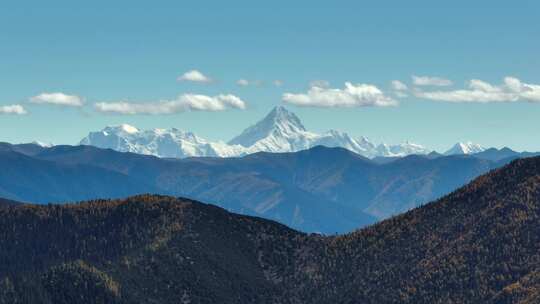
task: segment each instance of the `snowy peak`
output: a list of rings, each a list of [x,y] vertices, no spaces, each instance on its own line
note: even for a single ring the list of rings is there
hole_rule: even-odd
[[[481,152],[485,150],[481,145],[470,142],[459,142],[454,145],[454,146],[444,153],[446,155],[458,155],[469,154],[473,154]]]
[[[395,156],[404,156],[414,154],[418,154],[422,155],[424,154],[428,154],[433,151],[428,149],[421,145],[407,141],[401,144],[393,145],[390,148],[392,152]]]
[[[362,155],[366,157],[373,157],[374,153],[375,145],[366,138],[362,137],[358,139],[355,139],[348,135],[347,133],[335,130],[331,130],[327,132],[318,136],[314,139],[313,146],[318,145],[329,147],[341,147]]]
[[[128,124],[120,124],[122,125],[114,126],[108,126],[101,131],[104,132],[115,134],[123,133],[128,134],[135,134],[139,132],[139,130],[135,127]]]
[[[43,141],[39,141],[35,140],[37,141],[33,141],[30,143],[38,146],[39,146],[43,148],[50,148],[54,146],[55,145],[51,143],[41,142]]]
[[[376,147],[376,156],[389,157],[401,157],[409,155],[426,155],[433,151],[428,149],[421,145],[407,141],[406,142],[394,145],[389,145],[384,143],[380,144]]]
[[[231,146],[221,142],[210,142],[202,138],[191,132],[182,131],[175,128],[167,129],[140,130],[135,127],[125,124],[117,126],[109,126],[98,132],[92,132],[79,143],[82,145],[91,145],[103,148],[108,148],[123,152],[128,152],[173,158],[212,156],[223,157],[231,157],[245,154],[244,148],[237,146]]]
[[[237,144],[246,147],[252,146],[259,141],[271,136],[294,137],[298,134],[306,132],[306,130],[299,118],[293,113],[281,106],[277,106],[265,117],[254,125],[246,129],[238,136],[228,142],[233,145]]]
[[[261,120],[254,125],[248,128],[228,143],[220,142],[213,142],[199,137],[193,133],[180,130],[174,128],[166,129],[140,130],[133,126],[126,124],[115,126],[109,126],[100,131],[89,133],[87,137],[81,140],[80,144],[112,149],[123,152],[129,152],[175,158],[208,156],[215,157],[234,157],[259,152],[294,152],[311,148],[318,145],[330,147],[341,147],[369,158],[380,156],[403,156],[411,154],[426,154],[430,151],[419,145],[407,142],[399,145],[390,145],[382,144],[377,146],[364,137],[354,138],[344,132],[333,130],[320,134],[308,131],[296,115],[281,106],[277,106]]]
[[[277,106],[264,118],[267,119],[272,120],[275,127],[280,129],[284,131],[291,132],[306,131],[306,130],[301,121],[296,115],[288,110],[282,106]]]

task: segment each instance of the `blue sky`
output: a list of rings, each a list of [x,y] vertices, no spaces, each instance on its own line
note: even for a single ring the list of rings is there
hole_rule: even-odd
[[[88,133],[110,125],[129,123],[140,128],[173,127],[193,131],[204,138],[228,140],[262,117],[274,106],[282,104],[300,116],[307,128],[316,131],[340,129],[354,136],[366,136],[376,142],[396,143],[408,140],[442,151],[457,141],[472,141],[487,146],[509,146],[518,150],[540,150],[540,101],[535,100],[540,78],[540,1],[460,1],[443,2],[430,1],[272,1],[265,4],[251,1],[157,1],[141,3],[117,1],[90,1],[84,4],[71,1],[3,1],[0,5],[0,104],[5,113],[0,115],[0,140],[17,143],[36,140],[74,144]],[[145,104],[136,115],[97,111],[95,103],[116,104],[120,102]],[[193,104],[186,101],[186,94],[204,95],[223,107],[225,111],[194,111]],[[59,93],[78,97],[83,106],[50,105],[54,98],[43,93]],[[209,83],[178,81],[178,77],[190,70],[197,70],[213,80]],[[177,106],[171,113],[149,115],[143,110],[166,100]],[[234,95],[245,103],[245,110],[214,98],[222,94]],[[310,85],[315,80],[327,81],[315,94],[309,95]],[[429,77],[429,85],[414,85],[412,75]],[[20,105],[27,114],[8,113],[6,106]],[[390,84],[397,79],[408,87],[400,94]],[[342,104],[329,99],[329,94],[337,93],[344,95]],[[449,79],[453,85],[442,86],[431,77]],[[357,93],[352,94],[343,88],[350,81]],[[239,86],[238,79],[248,79],[253,85]],[[395,106],[380,106],[383,100],[394,100]],[[513,78],[520,80],[520,89],[513,89]],[[380,94],[365,93],[374,87],[379,90]],[[292,94],[293,98],[284,101],[284,94]],[[482,80],[472,87],[471,79]],[[275,79],[282,82],[281,87],[274,84]]]

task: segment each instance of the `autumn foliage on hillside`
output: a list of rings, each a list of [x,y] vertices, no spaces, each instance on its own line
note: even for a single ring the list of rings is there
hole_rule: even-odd
[[[482,176],[466,186],[434,202],[367,228],[342,236],[324,236],[300,233],[272,221],[232,214],[216,207],[185,199],[151,195],[141,195],[122,200],[99,200],[69,205],[7,205],[0,208],[0,303],[523,303],[538,303],[540,295],[540,157],[518,160],[503,168]]]

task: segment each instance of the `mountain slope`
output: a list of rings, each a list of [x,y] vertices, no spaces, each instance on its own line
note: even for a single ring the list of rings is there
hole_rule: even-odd
[[[249,150],[247,154],[258,152],[294,152],[311,148],[320,145],[328,147],[341,147],[367,157],[373,157],[375,152],[375,145],[368,141],[366,138],[354,139],[347,134],[343,132],[332,130],[322,134],[318,134],[307,131],[298,117],[281,106],[277,106],[265,118],[245,130],[238,136],[232,139],[229,144],[237,144],[245,147]]]
[[[228,145],[218,142],[210,142],[197,136],[194,133],[182,131],[177,129],[157,129],[141,131],[134,127],[126,124],[113,127],[107,127],[98,132],[92,132],[86,137],[81,140],[80,144],[112,149],[123,152],[130,152],[161,157],[170,157],[179,158],[203,156],[209,156],[230,157],[245,154],[244,149],[237,146]]]
[[[397,160],[388,164],[378,165],[367,159],[343,149],[336,148],[332,149],[319,146],[311,149],[294,153],[259,153],[236,159],[190,159],[155,163],[160,159],[151,159],[151,166],[139,162],[129,169],[119,168],[124,173],[141,180],[155,178],[155,185],[162,188],[162,193],[180,195],[218,204],[231,211],[262,216],[281,221],[304,231],[316,231],[329,233],[349,231],[360,224],[373,223],[361,213],[366,212],[378,218],[384,218],[404,211],[438,197],[466,183],[478,175],[499,165],[491,162],[469,157],[453,157],[434,159],[413,156]],[[88,153],[83,148],[67,147],[65,151],[58,147],[38,156],[46,159],[61,160],[70,159],[74,150],[80,151],[79,159],[86,159]],[[108,161],[117,158],[116,154],[107,152],[107,156],[92,159],[86,163],[107,168],[117,168],[116,161]],[[337,230],[317,228],[307,224],[325,216],[330,217],[324,222],[340,222],[342,226]],[[338,212],[321,211],[308,218],[294,216],[300,212],[313,212],[324,207],[342,210]],[[364,217],[361,221],[345,221],[340,213]],[[307,201],[319,208],[313,209],[302,205]],[[128,154],[129,159],[137,157],[132,154]]]
[[[8,143],[4,142],[0,142],[0,151],[7,152],[15,152],[30,156],[37,154],[44,151],[45,150],[51,147],[46,147],[36,144],[31,143],[29,144],[19,144],[15,145]]]
[[[0,191],[0,197],[16,200],[31,202],[62,202],[84,200],[102,197],[121,197],[138,193],[151,192],[159,192],[158,188],[141,181],[136,181],[124,174],[99,167],[86,164],[67,164],[39,159],[16,152],[10,152],[0,151]]]
[[[391,302],[414,303],[483,303],[494,301],[504,290],[538,269],[540,239],[540,157],[516,161],[501,169],[477,179],[472,183],[437,201],[369,228],[335,239],[332,245],[334,249],[329,261],[340,261],[335,267],[322,269],[330,278],[346,272],[356,273],[354,277],[334,293],[336,297],[352,298],[361,303],[386,303]],[[375,259],[385,270],[371,268]],[[536,282],[529,291],[537,290],[540,286]]]
[[[18,204],[22,204],[19,202],[7,199],[1,198],[0,199],[0,207],[11,206],[17,205]]]
[[[505,164],[500,162],[493,162],[465,156],[450,156],[431,159],[426,157],[412,155],[380,166],[375,174],[371,177],[372,187],[377,190],[376,195],[369,200],[369,205],[365,210],[370,214],[382,219],[404,212],[438,198],[460,187],[469,182],[479,175]]]
[[[481,145],[470,142],[464,142],[466,143],[458,142],[443,154],[448,155],[455,155],[468,154],[472,154],[479,153],[485,150]]]
[[[278,106],[273,109],[265,118],[245,130],[238,136],[229,141],[229,144],[236,145],[240,145],[248,148],[255,145],[269,147],[266,151],[275,152],[295,151],[308,148],[307,144],[316,134],[308,132],[298,117],[294,113],[287,111],[284,107]]]
[[[540,157],[515,161],[501,169],[480,177],[468,185],[430,204],[348,235],[329,237],[299,233],[275,222],[227,213],[222,209],[188,200],[157,196],[137,196],[125,200],[89,202],[77,205],[55,206],[24,206],[0,209],[0,247],[0,293],[0,302],[51,303],[92,303],[97,300],[112,303],[333,303],[536,303],[540,288]]]
[[[320,146],[293,153],[256,153],[240,158],[207,158],[165,159],[131,153],[124,153],[87,146],[54,146],[26,159],[26,171],[22,171],[14,163],[4,162],[5,184],[0,184],[0,196],[39,203],[87,199],[99,197],[114,197],[137,194],[145,191],[161,194],[187,197],[218,205],[230,211],[277,220],[299,230],[329,234],[343,233],[405,211],[437,198],[465,184],[477,176],[504,163],[483,160],[470,156],[453,156],[433,158],[421,156],[411,156],[380,164],[341,148],[328,148]],[[103,170],[103,177],[115,173],[118,179],[111,179],[101,188],[93,190],[84,188],[85,183],[102,183],[102,179],[98,173],[75,175],[71,169],[78,166]],[[53,185],[46,183],[41,185],[39,179],[43,174],[57,183]],[[44,161],[52,169],[44,171],[39,165]],[[54,191],[46,191],[48,187],[62,187]],[[8,174],[9,170],[18,173],[12,176]],[[65,179],[66,174],[72,177]]]
[[[304,179],[311,179],[313,174],[322,174],[320,181],[323,184],[325,176],[331,176],[336,165],[330,160],[342,154],[344,158],[339,166],[347,167],[351,160],[359,160],[358,164],[370,166],[370,161],[344,149],[333,150],[321,147],[295,153],[274,154],[270,153],[257,153],[241,158],[195,158],[178,160],[170,159],[162,159],[130,153],[120,153],[110,150],[104,150],[86,146],[56,146],[36,156],[41,159],[69,164],[84,164],[114,170],[127,175],[135,181],[148,183],[160,189],[156,193],[184,196],[219,205],[231,211],[274,219],[305,231],[331,233],[349,231],[359,226],[374,223],[377,219],[364,212],[354,204],[347,206],[328,198],[319,196],[310,189],[303,188],[291,181],[294,172],[300,182]]]
[[[481,152],[473,154],[474,157],[494,161],[507,161],[519,158],[523,158],[532,157],[540,155],[540,152],[517,152],[510,149],[510,148],[505,147],[500,149],[492,148],[487,149]]]
[[[12,231],[8,234],[0,234],[0,256],[3,262],[0,269],[0,302],[51,303],[93,303],[97,300],[106,303],[210,303],[271,303],[272,298],[279,296],[280,290],[269,278],[284,272],[269,263],[283,258],[300,243],[303,235],[275,223],[230,214],[221,209],[187,200],[153,196],[140,196],[120,201],[95,201],[74,206],[30,206],[0,211],[0,231]],[[287,268],[294,262],[281,260],[283,267]],[[7,250],[6,244],[15,244]],[[24,276],[23,272],[36,275]],[[267,263],[268,267],[260,266]]]

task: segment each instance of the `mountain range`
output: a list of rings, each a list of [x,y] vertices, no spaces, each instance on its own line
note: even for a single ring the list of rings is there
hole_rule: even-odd
[[[102,198],[119,198],[142,193],[153,193],[187,197],[215,204],[234,212],[273,219],[303,231],[329,234],[347,232],[416,207],[441,196],[465,184],[477,176],[519,157],[531,156],[505,150],[487,150],[479,154],[446,156],[435,154],[422,156],[414,155],[401,158],[369,159],[342,148],[330,148],[319,146],[298,152],[278,153],[259,152],[238,158],[210,158],[206,157],[177,159],[158,158],[153,156],[119,152],[109,149],[101,149],[90,146],[55,146],[49,148],[31,144],[16,145],[0,144],[0,197],[33,203],[57,203]]]
[[[169,129],[140,130],[133,126],[125,124],[117,126],[109,126],[100,131],[92,132],[80,141],[80,145],[90,145],[102,148],[108,148],[123,152],[131,152],[169,158],[199,157],[203,156],[218,157],[229,157],[242,156],[258,152],[295,152],[311,148],[318,145],[344,148],[368,158],[381,157],[400,157],[413,154],[429,154],[430,150],[420,145],[409,142],[394,145],[382,144],[376,145],[364,137],[355,138],[344,132],[333,130],[320,134],[308,131],[297,116],[283,107],[278,105],[268,115],[254,125],[248,128],[227,143],[209,141],[192,133],[173,128]],[[461,144],[465,149],[460,150],[453,148],[445,154],[467,154],[479,152],[484,149],[479,146],[469,143]]]
[[[68,205],[15,205],[0,208],[0,303],[119,303],[311,303],[430,303],[506,303],[531,304],[540,302],[540,157],[514,161],[433,202],[366,228],[341,236],[324,236],[298,232],[272,221],[230,213],[220,208],[190,200],[161,196],[142,195],[120,200],[100,200]]]
[[[481,146],[481,145],[470,142],[465,142],[467,143],[458,143],[456,144],[443,154],[448,155],[452,155],[469,154],[473,154],[482,152],[486,149]]]

